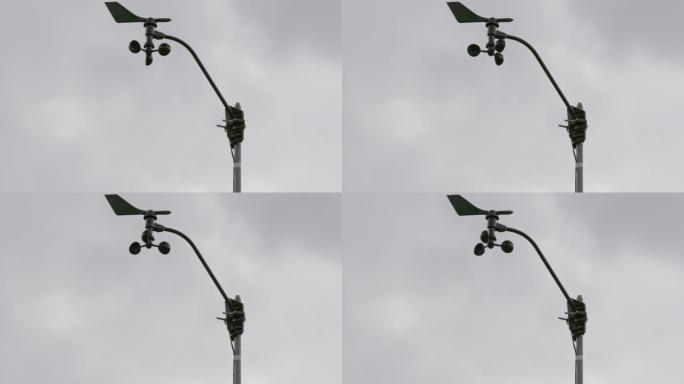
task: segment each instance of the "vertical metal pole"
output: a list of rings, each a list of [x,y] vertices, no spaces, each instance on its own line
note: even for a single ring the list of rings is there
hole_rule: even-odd
[[[233,165],[233,192],[237,193],[241,193],[241,143],[236,143],[232,150],[233,152],[233,156],[234,160]]]
[[[576,153],[575,176],[575,193],[583,193],[583,143],[579,143],[575,149]]]
[[[233,384],[241,384],[241,336],[236,336],[233,342]],[[240,296],[236,294],[235,299],[236,301],[240,302]],[[226,309],[227,313],[229,310],[227,307]]]
[[[575,363],[575,384],[583,384],[583,335],[579,335],[575,341],[575,348],[576,352]],[[583,300],[581,295],[578,295],[577,298],[578,301],[582,302]]]

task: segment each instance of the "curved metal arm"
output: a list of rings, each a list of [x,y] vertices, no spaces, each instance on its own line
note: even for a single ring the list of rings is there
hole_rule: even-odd
[[[533,54],[539,63],[561,98],[567,108],[571,108],[570,104],[561,90],[553,77],[537,52],[531,45],[524,40],[518,37],[504,33],[500,31],[496,31],[495,35],[500,38],[505,38],[513,40],[518,42],[522,44],[528,48]]]
[[[153,36],[158,39],[168,39],[176,42],[180,44],[186,48],[191,54],[197,63],[212,87],[219,98],[225,109],[230,105],[228,105],[220,91],[207,71],[199,58],[192,48],[185,42],[179,38],[156,31],[155,30]]]
[[[509,227],[500,226],[500,231],[506,231],[515,233],[523,237],[530,242],[538,254],[560,289],[565,297],[567,301],[571,302],[571,298],[548,262],[540,249],[533,239],[523,232],[517,229]]]
[[[188,242],[195,252],[198,258],[210,276],[215,285],[226,302],[231,300],[227,295],[214,275],[212,271],[206,262],[198,249],[191,239],[187,236],[181,232],[172,228],[166,227],[160,225],[156,225],[156,231],[164,231],[176,234]]]

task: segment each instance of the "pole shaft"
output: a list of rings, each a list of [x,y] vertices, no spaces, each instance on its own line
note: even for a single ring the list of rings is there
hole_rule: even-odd
[[[233,152],[233,156],[234,160],[233,165],[233,192],[237,193],[241,193],[241,143],[237,143],[232,150]]]
[[[575,384],[583,384],[583,334],[577,337],[575,344],[576,354],[575,361]],[[577,299],[579,301],[583,301],[582,296],[578,294]]]
[[[583,143],[579,143],[575,149],[576,153],[575,176],[575,193],[583,193]]]
[[[241,384],[241,334],[240,336],[236,336],[233,342],[233,352],[234,350],[233,359],[233,384]],[[239,302],[241,301],[239,295],[235,295],[235,300]]]

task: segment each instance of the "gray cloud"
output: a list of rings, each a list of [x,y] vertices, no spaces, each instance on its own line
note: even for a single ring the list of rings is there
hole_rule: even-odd
[[[596,30],[596,38],[603,39],[609,51],[620,59],[631,54],[634,49],[639,54],[649,54],[676,62],[682,62],[681,52],[677,48],[681,42],[679,38],[679,28],[680,18],[684,11],[684,5],[680,3],[666,0],[658,0],[645,3],[634,3],[611,0],[597,3],[584,0],[569,2],[565,9],[576,19],[581,20],[583,24],[590,26]]]
[[[232,166],[225,133],[215,126],[223,117],[223,108],[189,54],[172,42],[172,53],[166,57],[156,57],[154,65],[145,68],[142,56],[132,56],[127,49],[128,40],[144,38],[142,26],[131,24],[115,25],[102,2],[71,1],[52,4],[26,2],[12,6],[13,14],[30,15],[32,27],[26,28],[24,17],[11,18],[0,27],[6,52],[0,71],[3,88],[0,92],[2,133],[1,162],[16,165],[0,170],[4,191],[100,191],[118,188],[133,191],[230,191]],[[165,2],[163,7],[151,1],[125,3],[130,9],[144,16],[151,12],[174,19],[171,23],[160,25],[159,30],[182,38],[194,47],[229,102],[241,101],[248,123],[244,149],[244,191],[336,191],[340,189],[341,97],[339,43],[339,19],[326,24],[303,13],[302,6],[290,9],[275,1],[250,5],[243,2]],[[288,24],[266,28],[262,8],[278,9],[281,17],[290,21],[300,17],[298,33],[283,33]],[[315,8],[315,16],[327,16],[340,2],[325,1]]]
[[[331,56],[339,57],[341,53],[341,3],[332,1],[302,0],[292,0],[285,2],[259,2],[255,4],[251,2],[235,2],[235,9],[243,16],[253,21],[273,35],[286,40],[288,44],[299,45],[303,43],[313,46],[316,50],[327,51]]]
[[[127,253],[128,243],[138,239],[144,223],[137,217],[115,217],[101,195],[5,195],[1,203],[4,219],[0,225],[3,256],[0,260],[0,296],[3,302],[0,319],[3,342],[0,354],[6,363],[0,376],[4,382],[43,382],[48,379],[54,383],[118,382],[224,382],[231,377],[231,354],[225,327],[213,318],[223,311],[222,299],[190,249],[180,238],[162,232],[155,237],[171,242],[172,252],[164,257],[154,250],[134,256]],[[243,344],[243,374],[246,381],[258,383],[340,383],[341,337],[340,230],[339,197],[330,195],[125,195],[140,207],[171,209],[174,214],[159,219],[160,223],[183,231],[195,241],[229,295],[240,294],[245,304],[247,320]]]
[[[487,222],[479,217],[457,217],[444,195],[376,195],[348,194],[344,202],[343,351],[343,370],[347,381],[360,383],[471,382],[487,383],[572,382],[573,352],[567,326],[555,318],[565,311],[565,300],[531,247],[521,237],[502,233],[499,238],[513,240],[516,248],[511,255],[497,249],[477,258],[471,252]],[[524,230],[536,240],[571,295],[582,294],[587,302],[589,320],[585,343],[585,377],[588,382],[638,383],[650,380],[662,381],[677,374],[683,343],[679,329],[684,313],[675,303],[682,301],[680,280],[684,265],[679,257],[681,224],[672,217],[684,204],[680,195],[486,195],[470,194],[466,197],[483,208],[512,209],[516,212],[500,222]]]

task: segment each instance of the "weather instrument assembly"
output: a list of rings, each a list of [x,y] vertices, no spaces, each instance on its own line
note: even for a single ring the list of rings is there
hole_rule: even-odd
[[[490,56],[493,56],[497,65],[502,65],[504,60],[502,52],[505,48],[505,40],[502,38],[497,38],[495,34],[500,23],[507,22],[512,22],[513,18],[494,18],[496,17],[486,18],[482,17],[476,14],[459,2],[449,2],[448,5],[458,22],[463,23],[468,23],[481,22],[485,23],[488,30],[488,41],[486,45],[486,49],[482,50],[477,44],[472,44],[468,46],[467,51],[473,58],[484,52]]]
[[[129,247],[129,252],[135,255],[139,253],[143,247],[149,249],[156,246],[162,254],[168,254],[170,250],[170,244],[164,241],[154,245],[154,232],[169,232],[177,235],[185,240],[192,248],[224,300],[225,308],[224,314],[226,318],[216,318],[224,322],[230,335],[231,346],[233,351],[233,384],[241,384],[241,336],[244,331],[244,324],[245,320],[244,307],[238,294],[234,299],[227,295],[193,241],[183,233],[177,230],[157,223],[157,216],[172,214],[167,210],[158,211],[152,210],[143,210],[135,207],[117,194],[109,194],[104,196],[115,214],[119,216],[137,215],[142,216],[145,222],[145,228],[141,237],[143,243],[133,242]]]
[[[533,46],[521,38],[505,33],[499,30],[500,23],[513,22],[512,18],[483,17],[476,14],[460,2],[446,2],[456,20],[460,23],[485,23],[488,40],[483,50],[476,44],[472,44],[467,47],[467,51],[470,56],[477,57],[481,52],[494,57],[495,64],[499,66],[504,63],[503,51],[506,47],[506,40],[512,40],[520,43],[530,50],[540,65],[565,105],[567,114],[566,125],[559,125],[565,128],[570,138],[575,165],[575,192],[583,192],[583,144],[586,139],[587,122],[586,113],[581,103],[574,106],[570,104],[543,61]]]
[[[129,50],[135,54],[139,53],[141,50],[145,52],[145,64],[149,66],[153,61],[153,52],[157,52],[164,57],[170,53],[170,46],[165,43],[161,44],[158,50],[154,50],[155,46],[153,41],[155,29],[158,23],[165,22],[170,22],[171,18],[154,18],[150,17],[146,18],[141,17],[134,14],[117,2],[106,2],[105,4],[117,23],[134,23],[136,22],[143,23],[146,31],[146,41],[142,48],[140,43],[133,39],[129,44]]]
[[[158,53],[162,56],[167,56],[171,51],[170,45],[166,43],[161,44],[155,49],[154,40],[166,39],[176,42],[186,48],[193,57],[224,107],[225,125],[217,125],[225,130],[230,143],[230,150],[233,161],[233,192],[241,192],[241,172],[242,166],[241,144],[244,139],[245,122],[244,113],[239,102],[232,106],[228,104],[196,53],[189,44],[177,37],[163,33],[157,30],[158,23],[171,22],[171,18],[156,18],[150,17],[146,18],[137,16],[118,2],[104,2],[116,23],[142,23],[145,29],[145,42],[142,46],[138,41],[134,40],[129,43],[129,51],[135,54],[145,52],[145,64],[149,67],[153,62],[153,53]]]
[[[515,247],[511,241],[505,240],[500,245],[496,243],[496,232],[511,232],[519,235],[527,240],[534,248],[564,296],[567,304],[567,318],[560,318],[568,324],[571,334],[575,351],[575,384],[583,384],[583,336],[586,330],[587,315],[586,306],[580,294],[576,299],[570,297],[541,250],[531,237],[520,230],[499,223],[499,215],[511,215],[514,211],[506,210],[501,211],[480,209],[468,201],[460,195],[447,195],[448,200],[459,216],[470,216],[477,215],[484,216],[487,221],[487,229],[481,233],[480,238],[481,242],[476,245],[474,250],[475,256],[482,256],[487,248],[491,249],[498,246],[506,253],[511,253]]]

